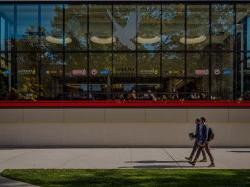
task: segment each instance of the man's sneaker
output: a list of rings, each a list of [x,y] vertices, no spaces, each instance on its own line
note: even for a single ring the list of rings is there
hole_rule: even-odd
[[[215,167],[215,165],[216,164],[212,163],[207,167]]]
[[[193,160],[189,157],[185,157],[186,160],[190,161]]]
[[[205,158],[199,161],[200,162],[207,162],[207,159]]]
[[[189,163],[193,166],[195,166],[195,162],[193,161],[189,161]]]

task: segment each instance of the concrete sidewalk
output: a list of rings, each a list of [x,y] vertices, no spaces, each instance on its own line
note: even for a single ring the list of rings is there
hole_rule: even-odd
[[[67,168],[78,169],[104,169],[127,168],[193,168],[184,158],[189,155],[191,148],[86,148],[56,149],[13,149],[0,149],[0,170],[7,169],[19,169],[44,168],[48,169],[52,168],[63,169]],[[219,148],[211,150],[215,158],[216,169],[250,169],[250,148]],[[209,163],[198,163],[195,168],[206,168]]]
[[[0,186],[3,187],[38,187],[30,184],[29,184],[13,180],[3,177],[0,176]]]

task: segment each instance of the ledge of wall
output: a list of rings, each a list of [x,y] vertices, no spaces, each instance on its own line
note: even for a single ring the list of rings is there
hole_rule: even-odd
[[[250,101],[118,101],[112,100],[108,101],[103,101],[0,101],[0,108],[111,108],[109,107],[116,108],[164,108],[169,107],[173,108],[175,107],[179,108],[188,107],[195,108],[193,107],[223,108],[231,107],[232,108],[236,108],[240,107],[245,108],[250,108]]]

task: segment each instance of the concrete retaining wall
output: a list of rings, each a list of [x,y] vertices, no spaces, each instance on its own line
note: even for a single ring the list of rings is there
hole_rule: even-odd
[[[208,124],[215,130],[215,135],[214,146],[250,146],[250,109],[223,108],[225,109],[199,108],[195,109],[191,108],[175,108],[153,109],[113,109],[109,108],[97,109],[88,109],[78,108],[74,109],[65,108],[61,109],[0,109],[0,147],[13,146],[73,146],[113,146],[117,147],[128,146],[190,146],[191,144],[187,134],[195,129],[193,122],[196,117],[205,116],[208,120]]]

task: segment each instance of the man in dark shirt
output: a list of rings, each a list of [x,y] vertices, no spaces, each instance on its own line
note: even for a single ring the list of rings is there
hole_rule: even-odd
[[[201,151],[205,149],[205,150],[209,157],[211,164],[210,163],[209,167],[215,167],[215,165],[214,160],[209,148],[209,143],[207,139],[208,137],[208,128],[206,124],[206,120],[203,116],[201,119],[201,128],[199,132],[198,145],[198,149],[194,160],[189,162],[191,163],[189,164],[192,164],[194,166],[196,164],[197,160],[198,159],[201,152]]]
[[[192,151],[189,157],[186,157],[184,158],[190,161],[194,160],[193,159],[193,157],[199,147],[198,144],[199,133],[201,125],[201,121],[198,117],[195,121],[196,129],[195,134],[190,136],[192,137],[190,138],[195,138],[195,140]],[[205,151],[203,149],[201,150],[203,157],[202,161],[201,159],[200,162],[205,162],[207,161]]]

